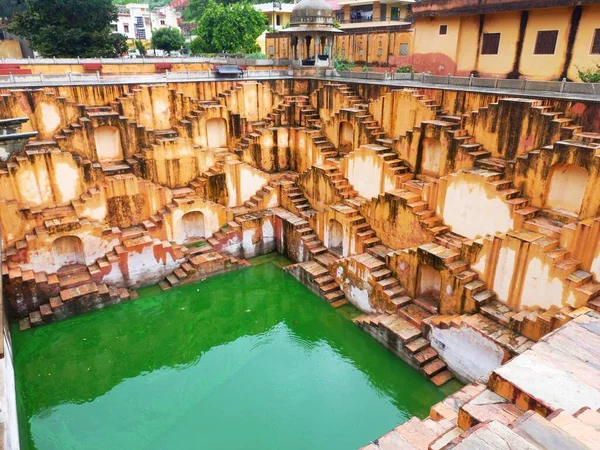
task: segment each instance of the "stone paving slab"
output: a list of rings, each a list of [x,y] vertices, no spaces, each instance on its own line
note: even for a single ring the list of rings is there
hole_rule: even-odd
[[[589,311],[545,337],[527,351],[495,370],[493,374],[499,377],[501,384],[505,382],[552,410],[562,409],[571,414],[586,406],[597,411],[600,406],[600,356],[597,351],[600,347],[600,314]]]

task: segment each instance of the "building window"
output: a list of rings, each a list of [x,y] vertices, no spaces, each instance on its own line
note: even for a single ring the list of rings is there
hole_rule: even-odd
[[[160,24],[164,26],[165,24],[165,20],[161,20],[160,23]]]
[[[484,33],[483,35],[481,51],[481,55],[497,55],[499,51],[499,46],[501,33]]]
[[[276,25],[279,26],[281,25],[281,17],[280,15],[276,15]]]
[[[591,54],[600,54],[600,28],[596,28],[598,29],[595,29],[593,37],[591,50]]]
[[[269,53],[272,57],[274,54],[274,46],[269,46]]]
[[[439,35],[447,35],[448,27],[447,25],[440,25],[439,30]]]
[[[126,24],[124,26],[124,33],[128,34],[129,32],[129,26],[130,25]]]
[[[118,27],[117,24],[111,24],[111,28],[113,32],[117,32],[118,31]]]
[[[400,45],[399,54],[402,55],[408,55],[409,47],[408,43],[401,43]]]
[[[549,30],[547,31],[538,31],[534,50],[534,54],[539,55],[554,55],[558,36],[558,30]]]

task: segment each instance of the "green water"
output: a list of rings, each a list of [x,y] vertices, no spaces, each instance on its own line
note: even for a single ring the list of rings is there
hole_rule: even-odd
[[[336,311],[278,267],[279,260],[262,259],[261,264],[162,293],[156,288],[143,289],[138,300],[21,333],[13,327],[13,339],[22,448],[26,449],[126,449],[287,449],[354,449],[376,438],[413,415],[427,417],[429,407],[446,395],[345,318],[354,310]]]

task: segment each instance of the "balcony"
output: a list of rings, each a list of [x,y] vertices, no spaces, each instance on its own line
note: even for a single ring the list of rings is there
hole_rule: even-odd
[[[412,24],[413,20],[411,17],[393,17],[381,20],[374,21],[372,17],[363,17],[359,18],[352,18],[348,20],[343,19],[338,21],[341,29],[365,28],[395,26],[408,25]]]

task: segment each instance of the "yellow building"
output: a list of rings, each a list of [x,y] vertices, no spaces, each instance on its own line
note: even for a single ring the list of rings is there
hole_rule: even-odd
[[[335,11],[335,15],[339,28],[344,32],[337,35],[334,47],[334,54],[359,65],[364,65],[385,67],[406,65],[410,63],[409,59],[413,33],[410,15],[410,5],[415,2],[411,0],[372,1],[364,0],[341,0],[335,4],[329,3]],[[278,33],[267,33],[266,38],[267,55],[279,58],[288,58],[289,36],[284,30]]]
[[[557,0],[547,1],[535,0],[526,3],[514,0],[457,0],[394,1],[340,0],[336,18],[342,32],[336,37],[334,54],[359,65],[387,68],[410,65],[417,72],[430,72],[434,74],[470,75],[551,80],[561,79],[578,80],[578,68],[585,69],[600,64],[600,3],[596,0]],[[268,33],[266,39],[267,55],[278,58],[288,58],[288,37],[284,30],[278,34]]]
[[[595,62],[600,62],[600,4],[593,0],[562,0],[542,1],[490,0],[483,3],[477,0],[439,1],[426,0],[415,4],[412,9],[415,20],[415,38],[412,55],[412,64],[416,71],[429,71],[435,74],[467,75],[474,73],[483,76],[497,76],[509,78],[552,79],[566,78],[577,81],[577,67],[590,67]]]
[[[285,28],[289,27],[293,8],[295,5],[293,4],[277,2],[254,4],[254,8],[262,12],[267,17],[270,31],[280,31]],[[266,43],[266,32],[257,38],[257,43],[260,47],[262,52],[266,54],[270,57],[275,57],[275,51],[273,46],[269,49]]]

